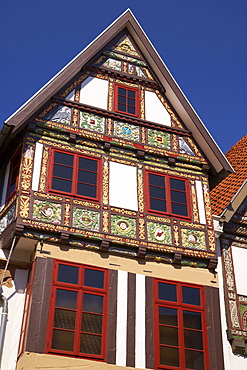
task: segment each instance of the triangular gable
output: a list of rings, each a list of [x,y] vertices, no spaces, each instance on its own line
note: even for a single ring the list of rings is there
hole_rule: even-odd
[[[143,57],[148,65],[153,77],[158,84],[160,89],[164,91],[168,101],[175,110],[188,131],[192,133],[194,139],[199,145],[203,153],[211,167],[212,174],[220,173],[223,177],[233,170],[226,159],[215,143],[177,85],[167,68],[164,64],[134,17],[130,10],[127,10],[95,40],[60,72],[46,85],[15,113],[6,121],[1,133],[5,133],[0,138],[0,144],[6,137],[6,132],[12,132],[13,136],[27,120],[51,98],[59,92],[63,86],[73,79],[82,69],[86,65],[93,62],[95,59],[118,34],[125,29],[129,32],[130,37],[124,38],[117,48],[122,47],[122,51],[118,50],[113,51],[122,56],[124,43],[129,54],[125,53],[125,55],[138,60]],[[138,50],[134,46],[138,45]]]

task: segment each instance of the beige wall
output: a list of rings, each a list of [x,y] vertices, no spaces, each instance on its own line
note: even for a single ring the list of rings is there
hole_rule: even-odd
[[[74,248],[67,246],[59,246],[48,244],[43,244],[43,250],[45,253],[36,252],[36,256],[47,258],[49,257],[63,260],[91,265],[110,269],[121,270],[139,274],[143,274],[147,276],[155,277],[177,281],[200,284],[214,287],[218,287],[217,275],[216,277],[207,269],[187,267],[188,266],[176,266],[168,264],[153,262],[139,261],[121,256],[108,255],[107,253],[102,253],[93,251]],[[40,248],[38,245],[38,251]]]
[[[40,354],[25,352],[19,359],[17,365],[16,370],[39,370],[43,369],[48,370],[59,370],[63,369],[76,370],[111,370],[133,370],[133,367],[125,367],[114,365],[107,364],[103,362],[94,361],[90,360],[82,359],[78,359],[62,356],[50,355],[44,354]]]

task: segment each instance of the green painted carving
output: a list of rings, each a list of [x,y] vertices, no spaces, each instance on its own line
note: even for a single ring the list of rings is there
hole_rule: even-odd
[[[108,59],[104,62],[102,66],[115,70],[121,71],[121,62],[117,60],[109,58],[110,59]]]
[[[202,231],[195,230],[191,229],[181,229],[182,241],[182,246],[185,248],[191,248],[204,250],[206,249],[205,238],[205,233]]]
[[[112,215],[111,218],[111,233],[117,235],[122,235],[130,237],[136,237],[136,223],[135,219],[129,218],[119,215]]]
[[[99,212],[74,207],[73,212],[73,227],[75,227],[83,229],[88,229],[96,231],[99,231],[99,222],[100,216]]]
[[[91,114],[84,112],[80,112],[80,128],[82,128],[101,133],[105,132],[104,131],[104,118],[93,114]]]
[[[134,141],[139,141],[140,139],[139,127],[136,126],[131,124],[114,121],[114,136],[120,137],[126,139]]]
[[[151,222],[147,222],[147,226],[148,240],[154,242],[158,242],[164,244],[172,244],[171,228],[170,226],[158,223]]]
[[[35,199],[33,203],[33,213],[32,217],[36,220],[48,222],[56,224],[60,224],[61,222],[61,205],[57,203],[52,203],[52,202]]]
[[[160,131],[152,129],[148,129],[148,144],[151,145],[163,148],[164,149],[170,149],[170,134]]]

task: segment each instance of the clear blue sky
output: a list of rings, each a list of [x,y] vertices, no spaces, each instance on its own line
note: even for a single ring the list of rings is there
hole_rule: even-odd
[[[44,0],[40,1],[22,0],[8,0],[0,4],[1,20],[0,24],[1,32],[1,52],[0,67],[1,89],[0,126],[15,111],[124,11],[129,7],[132,11],[190,102],[223,152],[225,152],[247,132],[247,0],[154,0],[150,1],[142,0],[122,1],[100,0]]]

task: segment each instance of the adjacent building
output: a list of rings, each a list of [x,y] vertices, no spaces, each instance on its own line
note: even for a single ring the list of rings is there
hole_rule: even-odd
[[[217,258],[209,190],[232,172],[232,168],[192,108],[131,12],[127,10],[94,41],[23,106],[4,123],[0,137],[1,168],[0,172],[1,206],[0,218],[1,232],[1,270],[4,296],[8,299],[9,313],[1,366],[6,370],[21,369],[162,369],[224,370],[221,334],[218,281],[216,272]]]
[[[233,167],[235,172],[231,174],[213,189],[211,193],[212,211],[214,215],[217,238],[217,245],[219,261],[218,271],[220,288],[221,309],[224,357],[225,361],[225,369],[243,369],[247,367],[247,298],[247,272],[246,268],[247,252],[247,167],[247,134],[229,150],[225,155]]]

